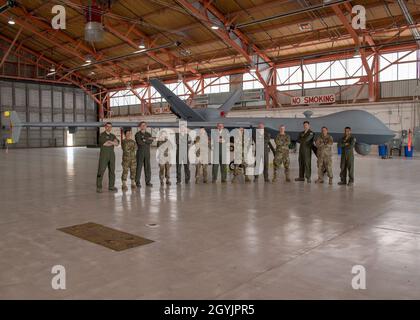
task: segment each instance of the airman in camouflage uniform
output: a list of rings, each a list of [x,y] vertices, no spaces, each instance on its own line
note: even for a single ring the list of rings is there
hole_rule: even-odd
[[[129,129],[124,131],[125,137],[121,144],[123,154],[122,157],[122,178],[121,176],[122,184],[122,190],[127,192],[128,188],[126,184],[129,171],[130,172],[131,186],[132,189],[136,189],[135,176],[136,178],[136,165],[137,167],[136,158],[136,154],[137,146],[136,142],[132,138],[132,133],[131,129]]]
[[[161,186],[165,185],[165,180],[166,178],[166,183],[167,185],[171,185],[170,178],[170,169],[171,165],[169,159],[169,149],[171,149],[170,143],[168,139],[166,131],[162,130],[161,132],[160,130],[160,135],[159,139],[157,143],[158,151],[159,176]],[[167,147],[160,147],[165,144],[167,144]]]
[[[280,128],[279,134],[276,136],[275,141],[276,146],[274,160],[274,165],[273,182],[277,182],[277,170],[279,170],[282,164],[284,167],[285,178],[286,182],[290,182],[289,168],[290,164],[289,151],[289,147],[291,140],[289,135],[285,133],[285,127],[283,124]]]
[[[323,176],[326,171],[329,178],[329,184],[331,185],[333,180],[332,165],[332,152],[331,148],[333,144],[333,140],[332,136],[328,134],[328,130],[326,127],[322,127],[321,133],[315,140],[315,144],[317,148],[317,152],[318,180],[316,180],[316,183],[324,183]]]
[[[241,159],[241,163],[235,163],[234,166],[232,182],[233,183],[237,182],[236,181],[237,176],[239,176],[241,168],[242,168],[246,183],[251,182],[250,178],[246,173],[247,165],[246,160],[247,150],[245,150],[246,146],[248,146],[249,142],[245,145],[245,140],[250,138],[245,134],[244,128],[239,128],[239,131],[236,137],[237,141],[235,141],[235,146],[234,151],[235,155],[235,159]],[[237,148],[235,147],[240,144],[241,144],[242,148]]]

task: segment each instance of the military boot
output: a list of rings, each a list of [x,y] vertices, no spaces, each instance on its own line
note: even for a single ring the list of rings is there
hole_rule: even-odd
[[[274,170],[273,175],[272,183],[273,181],[273,183],[277,181],[277,170]]]
[[[353,182],[351,180],[350,183],[349,181],[347,185],[351,187],[352,185],[353,187]]]
[[[200,183],[199,182],[199,178],[196,178],[195,181],[196,184]]]
[[[160,181],[160,185],[163,186],[164,186],[164,182],[162,178]]]
[[[287,174],[286,172],[285,177],[285,181],[287,182],[291,182],[291,180],[288,172]]]
[[[251,182],[251,178],[250,180],[249,176],[246,175],[245,177],[245,181],[246,183],[250,183]]]
[[[167,179],[166,181],[166,185],[170,186],[171,184],[170,180]]]
[[[341,180],[343,181],[338,182],[338,185],[346,185],[346,181],[345,181]]]
[[[333,183],[333,178],[329,178],[329,185],[332,185]]]
[[[305,181],[305,179],[303,178],[298,177],[300,178],[295,178],[295,181]]]
[[[127,184],[126,186],[126,181],[123,181],[122,184],[122,189],[123,191],[127,191],[128,189]]]
[[[316,183],[320,183],[320,184],[324,183],[323,179],[319,178],[314,182]]]

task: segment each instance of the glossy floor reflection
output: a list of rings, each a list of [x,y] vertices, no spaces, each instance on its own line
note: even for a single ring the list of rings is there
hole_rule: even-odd
[[[383,160],[374,157],[356,158],[356,185],[352,189],[336,186],[337,177],[333,186],[297,183],[257,184],[230,184],[185,185],[160,188],[157,176],[157,167],[153,166],[153,187],[136,191],[97,194],[95,187],[98,150],[82,148],[12,150],[8,154],[0,153],[0,298],[50,299],[71,298],[145,298],[168,299],[258,298],[274,299],[351,298],[360,299],[383,298],[387,299],[420,298],[420,202],[419,197],[420,161],[399,159]],[[121,252],[117,252],[65,234],[55,229],[90,221],[135,234],[156,241],[151,244]],[[59,292],[51,288],[51,270],[54,265],[64,265],[67,273],[67,289]],[[367,290],[353,290],[351,269],[354,265],[363,265],[367,272]],[[296,175],[297,159],[292,155],[292,177]],[[334,158],[335,173],[338,177],[338,159]],[[121,168],[118,164],[117,181],[120,185]]]

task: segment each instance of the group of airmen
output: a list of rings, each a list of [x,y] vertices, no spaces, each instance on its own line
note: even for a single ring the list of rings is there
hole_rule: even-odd
[[[131,129],[125,129],[121,144],[122,150],[122,191],[128,190],[127,180],[130,173],[131,189],[140,188],[141,173],[144,171],[146,186],[152,187],[151,178],[150,148],[155,139],[147,129],[147,123],[143,121],[139,125],[139,129],[133,140]],[[311,161],[313,152],[317,155],[318,177],[315,183],[323,183],[326,173],[330,186],[333,182],[332,153],[333,138],[328,132],[328,127],[322,127],[320,134],[316,136],[310,127],[309,121],[303,121],[303,130],[300,134],[297,141],[300,145],[298,158],[299,164],[299,175],[294,181],[305,181],[311,184]],[[286,132],[286,128],[283,124],[279,129],[278,135],[274,138],[275,146],[271,143],[271,134],[266,130],[257,130],[257,134],[264,135],[260,138],[263,143],[263,174],[265,182],[277,182],[278,172],[283,165],[286,182],[291,182],[290,175],[290,159],[289,152],[291,144],[291,138]],[[195,144],[200,144],[200,137],[207,136],[205,128],[201,129],[192,143],[182,127],[175,140],[176,148],[160,148],[164,144],[168,145],[169,139],[164,130],[160,131],[157,143],[158,148],[159,176],[161,185],[170,185],[170,173],[171,163],[168,159],[170,150],[176,150],[175,162],[177,184],[181,184],[183,168],[185,183],[189,183],[191,178],[190,165],[188,159],[182,159],[184,153],[188,156],[188,152],[183,152],[179,137],[187,137],[186,145]],[[120,142],[112,132],[112,123],[106,122],[104,131],[99,136],[100,153],[97,177],[97,192],[102,193],[102,181],[105,172],[108,168],[109,180],[109,190],[114,192],[118,191],[115,185],[115,158],[114,147],[118,146]],[[337,184],[352,186],[354,182],[354,147],[357,139],[352,135],[350,127],[345,127],[343,136],[338,143],[338,147],[341,148],[340,180]],[[217,182],[219,169],[221,173],[221,183],[227,183],[228,164],[223,162],[223,147],[227,141],[222,135],[224,128],[223,123],[218,123],[216,133],[221,132],[215,141],[219,146],[218,161],[212,164],[212,182]],[[247,174],[248,165],[245,159],[246,148],[238,148],[242,161],[234,163],[233,170],[232,184],[236,182],[239,175],[243,172],[245,182],[251,182],[251,177],[258,181],[259,174]],[[208,161],[202,161],[204,149],[196,147],[195,156],[199,159],[195,163],[195,182],[208,183]],[[274,154],[274,168],[272,181],[269,180],[269,155],[270,149]],[[260,123],[257,129],[264,129],[264,124]],[[243,138],[244,129],[240,127],[239,131]],[[208,145],[210,149],[210,139]]]

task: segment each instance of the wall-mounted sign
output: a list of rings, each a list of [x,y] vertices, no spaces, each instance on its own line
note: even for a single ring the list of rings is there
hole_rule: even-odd
[[[324,104],[333,103],[336,101],[335,96],[335,94],[329,94],[327,95],[308,96],[296,97],[291,97],[291,104],[294,105],[303,105],[320,104]]]

